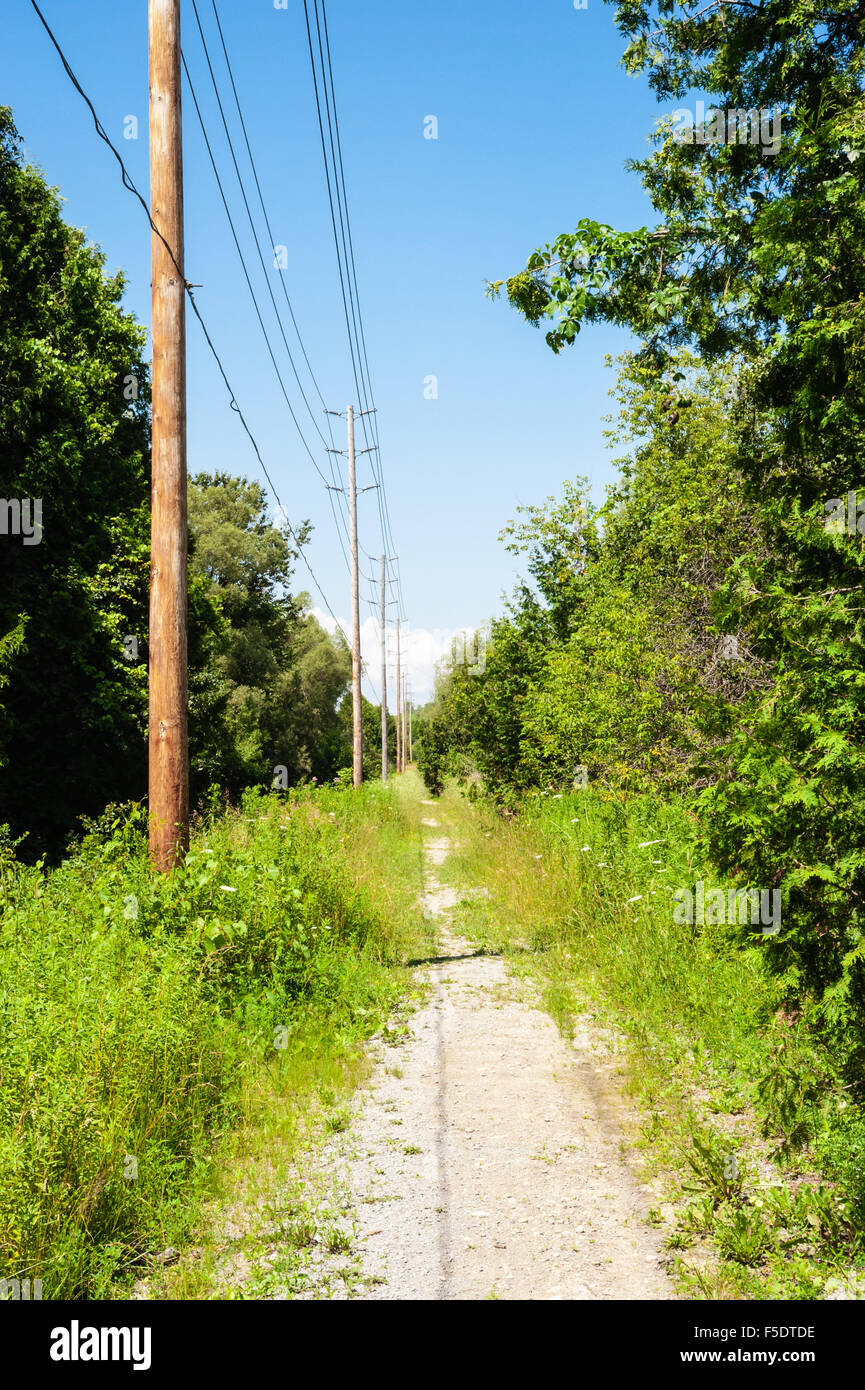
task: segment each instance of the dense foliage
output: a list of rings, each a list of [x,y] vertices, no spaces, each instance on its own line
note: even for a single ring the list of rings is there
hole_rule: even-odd
[[[191,573],[207,586],[223,618],[221,637],[216,644],[213,677],[206,696],[190,702],[193,779],[205,791],[209,782],[217,782],[232,793],[254,783],[293,785],[303,779],[329,780],[352,756],[337,710],[351,673],[350,653],[342,636],[332,639],[309,612],[307,598],[289,593],[296,548],[286,535],[270,523],[264,491],[259,484],[221,473],[201,474],[190,479],[189,514],[192,540]]]
[[[125,636],[141,641],[146,630],[149,547],[148,476],[149,460],[148,369],[143,360],[144,332],[120,306],[123,276],[105,277],[102,255],[61,219],[60,200],[36,170],[22,162],[9,111],[0,112],[0,489],[3,499],[42,501],[42,535],[38,543],[25,544],[24,533],[0,535],[0,624],[3,691],[0,715],[0,819],[38,846],[55,842],[81,812],[96,813],[108,802],[139,794],[145,774],[145,667],[126,657]]]
[[[146,794],[147,650],[149,566],[149,368],[144,358],[145,332],[122,307],[123,276],[106,276],[102,253],[62,220],[60,198],[24,159],[9,110],[0,108],[0,450],[0,768],[0,819],[26,859],[61,853],[81,816],[97,816],[107,804],[138,800]],[[247,786],[331,780],[351,762],[351,735],[340,705],[350,678],[350,658],[341,634],[332,639],[311,615],[307,595],[292,593],[293,565],[310,528],[302,525],[290,536],[271,521],[263,488],[231,474],[199,472],[190,479],[189,689],[192,802],[199,805],[215,785],[235,797]],[[368,765],[375,772],[379,736],[376,710],[368,716]]]
[[[166,1233],[186,1237],[195,1212],[188,1204],[197,1180],[237,1113],[244,1084],[267,1064],[275,1073],[305,1053],[349,1051],[380,1024],[401,986],[387,966],[416,951],[423,933],[416,899],[416,847],[404,833],[398,801],[377,783],[359,795],[328,788],[280,796],[246,792],[239,810],[199,825],[184,865],[169,877],[150,873],[144,813],[100,818],[73,854],[51,873],[19,864],[8,851],[0,860],[0,1075],[0,1278],[41,1277],[45,1298],[99,1296],[115,1278],[143,1272],[145,1256],[162,1248]],[[356,861],[361,848],[367,859],[367,883]]]
[[[614,0],[631,72],[646,72],[660,100],[678,108],[660,121],[651,155],[633,164],[659,216],[656,226],[620,232],[588,218],[530,256],[525,270],[496,285],[531,324],[550,323],[547,342],[556,353],[575,340],[583,324],[606,320],[633,330],[639,347],[621,363],[614,442],[624,443],[620,481],[596,513],[577,484],[529,515],[509,539],[527,550],[533,586],[523,586],[493,630],[483,675],[456,667],[441,682],[422,752],[431,787],[441,785],[442,768],[473,765],[506,803],[530,787],[566,787],[584,777],[615,795],[685,796],[701,836],[703,856],[734,881],[782,892],[783,929],[762,942],[764,961],[784,980],[792,1016],[801,1008],[844,1060],[849,1085],[861,1094],[865,1015],[865,655],[861,600],[865,554],[857,509],[865,428],[865,336],[862,159],[865,17],[847,2],[688,5]],[[675,131],[696,92],[708,95],[704,123],[695,117],[691,141]]]

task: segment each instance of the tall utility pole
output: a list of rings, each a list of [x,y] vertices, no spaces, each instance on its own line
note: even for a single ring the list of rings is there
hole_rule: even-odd
[[[352,635],[353,785],[357,789],[362,783],[363,771],[360,624],[356,470],[353,405],[347,406],[348,435],[348,461],[350,516]]]
[[[168,873],[189,847],[189,777],[187,717],[187,527],[185,297],[180,40],[180,0],[149,0],[149,105],[152,219],[162,236],[152,233],[152,498],[149,645],[149,776],[150,854],[154,868]]]
[[[396,720],[396,760],[398,773],[403,770],[402,748],[401,743],[402,714],[401,691],[400,623],[397,615],[396,624],[396,707],[397,711]]]
[[[387,674],[386,631],[386,556],[382,554],[381,561],[381,718],[381,751],[382,781],[386,783],[388,776],[388,725],[387,702]]]

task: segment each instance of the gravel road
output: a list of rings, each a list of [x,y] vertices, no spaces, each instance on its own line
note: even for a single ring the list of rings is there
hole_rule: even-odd
[[[428,1000],[411,1019],[408,1038],[379,1046],[377,1065],[351,1129],[333,1143],[327,1165],[353,1195],[367,1298],[388,1300],[481,1299],[668,1299],[675,1296],[664,1266],[669,1262],[645,1216],[652,1196],[621,1157],[612,1061],[584,1035],[575,1045],[565,1042],[524,981],[507,975],[502,959],[478,954],[448,925],[456,894],[435,876],[450,847],[427,817],[425,907],[437,920],[438,955],[425,967],[431,987]]]

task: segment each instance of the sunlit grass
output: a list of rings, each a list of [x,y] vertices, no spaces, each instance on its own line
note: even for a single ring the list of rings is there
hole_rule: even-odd
[[[231,1188],[230,1172],[251,1155],[262,1159],[259,1175],[288,1159],[322,1122],[321,1092],[343,1100],[365,1072],[364,1041],[386,1022],[412,986],[404,961],[427,953],[430,937],[419,906],[419,840],[396,790],[372,784],[357,794],[330,788],[281,796],[247,795],[242,807],[198,825],[185,867],[167,880],[150,875],[141,825],[122,819],[86,840],[77,854],[50,873],[3,861],[0,931],[4,990],[0,1003],[0,1277],[41,1278],[44,1298],[101,1296],[147,1273],[159,1251],[191,1242],[200,1224],[202,1203]]]
[[[750,1185],[733,1196],[713,1194],[709,1231],[721,1260],[697,1274],[682,1264],[683,1286],[695,1297],[816,1297],[835,1261],[848,1262],[861,1243],[851,1213],[861,1199],[862,1125],[849,1115],[824,1050],[806,1021],[791,1021],[781,1008],[784,984],[763,970],[759,934],[735,927],[675,923],[671,890],[693,887],[696,878],[721,886],[710,867],[695,862],[687,810],[642,796],[619,802],[591,791],[527,798],[518,817],[503,815],[481,800],[468,801],[451,785],[438,802],[437,816],[455,848],[438,875],[462,892],[454,923],[476,946],[505,954],[511,968],[534,979],[543,1003],[568,1038],[588,1028],[598,1058],[612,1054],[643,1119],[629,1138],[641,1148],[650,1171],[663,1177],[674,1200],[687,1201],[696,1155],[711,1155],[710,1171],[748,1171]],[[778,1158],[776,1183],[820,1170],[842,1182],[836,1191],[819,1186],[786,1226],[746,1211],[759,1197],[770,1149],[805,1119],[811,1143]],[[686,1249],[696,1239],[685,1216],[668,1237],[669,1249]],[[819,1106],[797,1113],[806,1102],[812,1075],[823,1079]]]

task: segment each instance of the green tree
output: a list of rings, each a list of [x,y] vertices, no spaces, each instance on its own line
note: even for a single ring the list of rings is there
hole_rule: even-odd
[[[0,633],[5,634],[3,703],[0,712],[0,819],[27,837],[23,853],[57,849],[80,813],[96,814],[109,801],[139,797],[145,789],[146,651],[148,569],[149,370],[142,358],[146,333],[121,307],[123,277],[105,275],[103,255],[61,217],[59,198],[35,168],[23,162],[10,110],[0,107],[0,492],[4,499],[42,500],[42,536],[38,544],[24,544],[22,535],[0,535]]]
[[[306,542],[309,526],[298,528],[293,539],[270,522],[266,495],[260,484],[223,473],[198,473],[189,482],[189,508],[192,572],[207,588],[223,617],[222,634],[215,660],[217,678],[205,716],[191,728],[191,748],[197,783],[203,791],[210,782],[218,782],[234,794],[250,783],[272,783],[275,767],[285,768],[288,782],[330,778],[340,764],[342,728],[337,707],[350,675],[350,656],[341,634],[332,639],[309,612],[307,594],[292,595],[289,588],[298,545]]]
[[[825,524],[825,511],[861,487],[865,416],[865,194],[863,182],[865,15],[847,0],[766,0],[686,6],[667,0],[614,0],[617,23],[629,42],[624,62],[634,72],[645,71],[660,100],[677,103],[696,91],[709,94],[710,110],[692,142],[676,138],[670,118],[661,121],[650,157],[633,164],[659,216],[655,226],[620,232],[589,218],[530,255],[526,269],[505,282],[509,299],[531,324],[549,320],[548,344],[556,352],[574,341],[583,324],[606,320],[626,326],[640,338],[640,358],[658,399],[676,416],[675,356],[684,343],[724,369],[732,354],[739,356],[738,402],[728,417],[733,470],[752,514],[752,531],[721,573],[713,569],[712,616],[725,632],[739,632],[768,679],[755,687],[706,761],[703,806],[706,846],[721,867],[749,881],[783,889],[784,929],[765,945],[768,957],[790,982],[791,998],[804,986],[822,993],[826,1021],[850,1054],[851,1076],[860,1078],[865,1017],[863,729],[865,725],[865,662],[861,610],[865,557],[853,496],[853,525],[835,534]],[[741,136],[741,116],[755,110],[769,119],[755,142]]]

